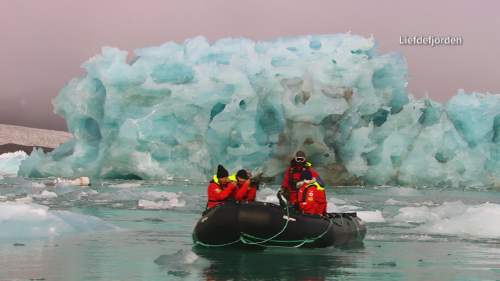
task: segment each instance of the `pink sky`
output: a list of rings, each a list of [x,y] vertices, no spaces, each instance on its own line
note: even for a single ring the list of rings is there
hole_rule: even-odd
[[[126,0],[114,1],[92,0],[78,1],[56,0],[39,1],[17,0],[0,0],[0,51],[2,58],[0,65],[0,123],[55,129],[65,129],[64,120],[52,113],[51,101],[68,80],[83,73],[80,67],[81,63],[99,52],[102,46],[113,46],[128,50],[151,45],[158,45],[171,40],[181,42],[187,38],[202,35],[213,41],[223,37],[247,37],[258,41],[283,36],[350,32],[366,36],[374,35],[378,42],[382,53],[395,51],[403,53],[409,65],[409,91],[416,97],[427,95],[436,100],[445,101],[460,88],[470,91],[500,93],[500,12],[500,1],[479,1],[367,1],[361,6],[359,1],[303,0],[269,0],[231,1],[227,0],[139,1]],[[462,47],[447,47],[399,46],[399,35],[461,35],[465,41]]]

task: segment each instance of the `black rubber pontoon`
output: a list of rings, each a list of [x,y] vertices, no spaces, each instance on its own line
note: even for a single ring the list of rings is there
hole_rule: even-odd
[[[332,213],[325,217],[301,214],[287,207],[283,207],[270,203],[255,202],[243,204],[229,203],[218,206],[206,212],[198,222],[193,233],[193,240],[196,245],[210,247],[244,246],[251,247],[293,247],[322,248],[332,246],[338,246],[362,241],[366,233],[366,227],[363,221],[354,213]]]

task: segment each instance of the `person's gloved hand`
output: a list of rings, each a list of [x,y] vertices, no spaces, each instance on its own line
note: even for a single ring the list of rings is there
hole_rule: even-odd
[[[289,190],[283,187],[282,186],[279,192],[280,193],[281,191],[281,193],[285,198],[289,198]]]
[[[260,181],[259,179],[253,178],[251,179],[250,180],[250,186],[252,186],[256,188],[257,191],[259,189]]]
[[[277,194],[277,197],[279,201],[281,207],[285,207],[287,206],[287,202],[286,198],[287,198],[285,195],[286,190],[279,190]]]

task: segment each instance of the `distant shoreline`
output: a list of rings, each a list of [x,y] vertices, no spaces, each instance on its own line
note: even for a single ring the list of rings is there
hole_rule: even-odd
[[[26,127],[10,125],[0,124],[0,153],[13,152],[21,150],[29,154],[32,152],[33,148],[37,147],[47,152],[52,150],[68,140],[72,137],[72,134],[62,131],[49,130]]]
[[[23,151],[27,154],[31,154],[34,148],[39,148],[43,150],[45,152],[49,152],[53,150],[54,148],[45,147],[39,146],[28,146],[20,145],[12,143],[8,143],[10,144],[6,144],[0,145],[0,154],[8,153],[10,152]]]

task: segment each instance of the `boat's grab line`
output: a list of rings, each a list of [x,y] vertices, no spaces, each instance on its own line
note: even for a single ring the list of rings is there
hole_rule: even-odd
[[[264,246],[269,247],[294,248],[302,247],[301,246],[307,243],[311,243],[323,237],[329,230],[332,224],[332,219],[328,219],[329,223],[325,231],[316,237],[299,240],[272,240],[284,232],[288,226],[290,219],[286,219],[286,221],[283,227],[279,232],[272,236],[268,238],[262,238],[258,237],[245,233],[241,232],[240,237],[236,240],[228,243],[213,245],[215,244],[207,244],[200,241],[195,241],[195,245],[196,244],[207,247],[222,247],[232,245],[240,242],[247,245],[261,245],[268,242],[279,243],[293,243],[297,242],[298,244],[290,247],[286,246],[266,245]],[[286,205],[286,217],[290,218],[289,217],[289,207],[290,206]],[[260,241],[248,241],[247,239],[262,240]]]

